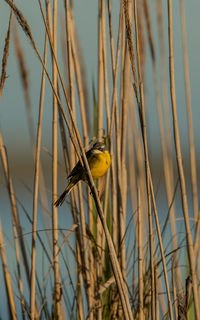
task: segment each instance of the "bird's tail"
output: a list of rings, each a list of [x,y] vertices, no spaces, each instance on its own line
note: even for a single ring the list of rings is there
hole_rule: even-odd
[[[67,186],[65,190],[64,191],[56,201],[54,204],[56,207],[61,206],[63,203],[65,199],[70,192],[73,187],[75,184],[72,180]]]

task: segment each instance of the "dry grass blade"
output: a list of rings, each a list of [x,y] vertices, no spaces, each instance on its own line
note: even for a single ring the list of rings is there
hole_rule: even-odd
[[[11,10],[9,21],[9,24],[7,34],[5,41],[4,51],[3,55],[2,64],[2,68],[0,82],[0,100],[2,95],[4,85],[5,83],[6,77],[6,73],[7,61],[9,53],[10,35],[11,26],[12,12]]]
[[[61,289],[60,276],[59,257],[57,254],[59,249],[58,246],[58,222],[57,209],[54,205],[57,197],[57,184],[58,162],[58,156],[57,149],[58,149],[57,142],[57,131],[58,131],[57,127],[58,105],[56,96],[57,95],[53,95],[53,107],[52,142],[53,153],[52,164],[52,223],[53,231],[52,229],[53,247],[54,269],[54,288],[53,305],[52,316],[56,315],[58,319],[62,319],[61,304]],[[53,21],[52,25],[53,27],[52,38],[53,50],[52,61],[53,83],[55,89],[55,93],[57,94],[57,90],[58,76],[57,68],[55,60],[57,59],[57,0],[53,0],[53,18],[52,16]]]
[[[30,89],[29,77],[28,68],[22,46],[21,45],[19,37],[18,32],[16,21],[16,19],[14,19],[13,29],[14,41],[16,55],[18,62],[21,79],[24,93],[24,95],[26,110],[28,122],[29,132],[31,141],[33,144],[34,138],[34,128],[33,119],[31,113]]]
[[[147,135],[144,105],[144,100],[143,83],[142,79],[140,59],[139,50],[138,31],[137,22],[137,8],[136,1],[134,1],[134,16],[135,20],[136,42],[137,59],[138,73],[139,80],[140,100],[140,104],[138,104],[141,126],[143,140],[145,160],[146,185],[147,190],[148,212],[149,233],[150,251],[150,256],[151,278],[151,315],[152,319],[155,319],[155,282],[154,275],[155,277],[154,266],[154,255],[153,257],[154,249],[153,231],[152,220],[151,203],[150,186],[150,175],[151,177],[148,153]]]
[[[13,225],[16,226],[17,231],[19,239],[22,255],[23,259],[23,263],[25,267],[27,282],[29,284],[30,277],[29,271],[29,267],[28,260],[26,252],[25,244],[23,240],[23,236],[22,229],[20,223],[19,216],[17,208],[16,199],[12,180],[9,171],[8,160],[5,147],[3,140],[3,138],[1,132],[0,133],[0,150],[3,167],[4,172],[8,188],[10,199],[12,211]]]
[[[139,319],[142,320],[144,319],[143,302],[144,289],[143,282],[143,256],[142,249],[143,247],[141,227],[141,202],[140,198],[141,198],[140,194],[140,190],[138,187],[138,270],[139,276],[138,274],[139,281],[139,285],[138,283],[139,289]]]
[[[16,309],[15,304],[14,297],[11,280],[9,271],[8,270],[6,256],[4,245],[3,233],[1,224],[1,220],[0,223],[0,253],[3,265],[4,276],[6,285],[7,297],[9,308],[9,313],[13,320],[17,320]]]
[[[14,18],[14,25],[13,29],[14,37],[14,41],[16,54],[18,61],[20,72],[22,82],[24,90],[25,96],[25,101],[28,109],[29,107],[30,109],[30,97],[29,86],[29,82],[28,73],[27,64],[25,60],[25,56],[23,50],[21,46],[16,23],[16,21]]]
[[[8,192],[9,192],[12,211],[12,223],[14,239],[17,267],[17,279],[20,296],[21,303],[22,315],[23,319],[25,319],[24,311],[25,309],[25,304],[23,290],[23,285],[21,273],[20,254],[18,242],[18,234],[22,234],[21,229],[19,222],[18,215],[16,206],[16,202],[13,187],[11,178],[9,174],[8,165],[8,161],[5,148],[3,145],[3,138],[1,132],[0,133],[0,152],[3,165],[4,173],[8,188]],[[23,240],[21,236],[21,241],[23,244]],[[19,229],[20,231],[19,233],[18,233]]]

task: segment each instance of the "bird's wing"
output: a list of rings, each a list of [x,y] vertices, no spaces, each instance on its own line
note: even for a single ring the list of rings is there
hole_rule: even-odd
[[[80,159],[72,170],[71,172],[67,178],[67,179],[71,179],[73,177],[78,174],[82,174],[82,170],[83,168],[80,162]],[[86,154],[87,160],[91,155],[92,153],[90,149],[89,151],[86,152]]]

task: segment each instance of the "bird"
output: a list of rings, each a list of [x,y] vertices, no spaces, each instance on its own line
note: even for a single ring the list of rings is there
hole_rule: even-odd
[[[104,142],[97,142],[95,143],[94,143],[90,150],[86,151],[86,155],[90,169],[93,179],[97,179],[101,177],[106,173],[109,168],[111,164],[111,157],[109,152]],[[68,195],[74,186],[81,180],[87,182],[87,179],[84,168],[79,160],[67,178],[69,182],[66,187],[64,191],[60,196],[55,202],[54,205],[57,207],[62,205],[65,199]]]

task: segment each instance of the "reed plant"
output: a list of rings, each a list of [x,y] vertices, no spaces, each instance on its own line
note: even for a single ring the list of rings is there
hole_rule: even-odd
[[[0,256],[5,287],[8,318],[17,319],[163,319],[199,319],[200,288],[199,283],[200,265],[198,192],[196,156],[194,140],[184,6],[184,1],[180,0],[180,7],[184,77],[187,111],[191,182],[186,178],[180,141],[180,131],[177,114],[175,80],[173,26],[173,8],[171,0],[167,0],[167,9],[162,5],[162,1],[155,1],[155,6],[147,1],[136,1],[121,0],[114,9],[115,2],[98,0],[97,12],[87,13],[96,15],[98,29],[96,39],[97,50],[95,79],[91,79],[84,60],[74,6],[74,1],[38,0],[38,16],[43,26],[43,53],[39,50],[30,25],[23,12],[23,2],[16,5],[12,0],[4,0],[10,11],[2,59],[0,87],[0,97],[4,94],[11,38],[13,32],[15,52],[19,67],[25,103],[27,120],[34,164],[33,172],[32,201],[27,208],[23,203],[25,199],[19,197],[9,165],[9,148],[4,140],[4,133],[0,130],[0,152],[5,185],[8,191],[11,210],[10,216],[16,269],[11,268],[7,256],[9,247],[4,235],[5,231],[2,227],[4,216],[0,221]],[[25,43],[34,53],[41,67],[40,90],[36,131],[31,113],[31,86],[27,76],[29,67],[20,37],[20,28],[28,39]],[[85,152],[90,148],[92,141],[106,140],[112,159],[111,167],[105,176],[96,181],[92,178]],[[87,175],[87,183],[80,183],[74,188],[60,209],[53,205],[61,190],[63,181],[62,176],[67,176],[79,159]],[[149,129],[156,120],[151,120],[147,106],[148,90],[154,91],[158,125],[160,131],[161,159],[152,164],[152,144]],[[45,129],[52,138],[52,146],[49,154],[51,183],[46,185],[46,171],[43,164],[41,143]],[[44,126],[44,113],[45,109],[52,117],[48,131]],[[45,94],[50,85],[52,100],[51,105],[45,103]],[[188,204],[189,193],[185,183],[190,183],[192,192],[192,210]],[[146,63],[151,65],[151,87],[147,79]],[[180,234],[177,209],[181,213],[184,228]],[[21,210],[28,221],[27,230],[23,229]],[[157,186],[158,166],[163,181]],[[66,224],[59,222],[64,213]],[[25,234],[31,229],[31,240]],[[160,206],[159,193],[164,204]],[[93,97],[88,88],[93,87]],[[158,19],[152,23],[152,15]],[[165,41],[167,29],[169,35]],[[187,268],[182,267],[183,260]]]

